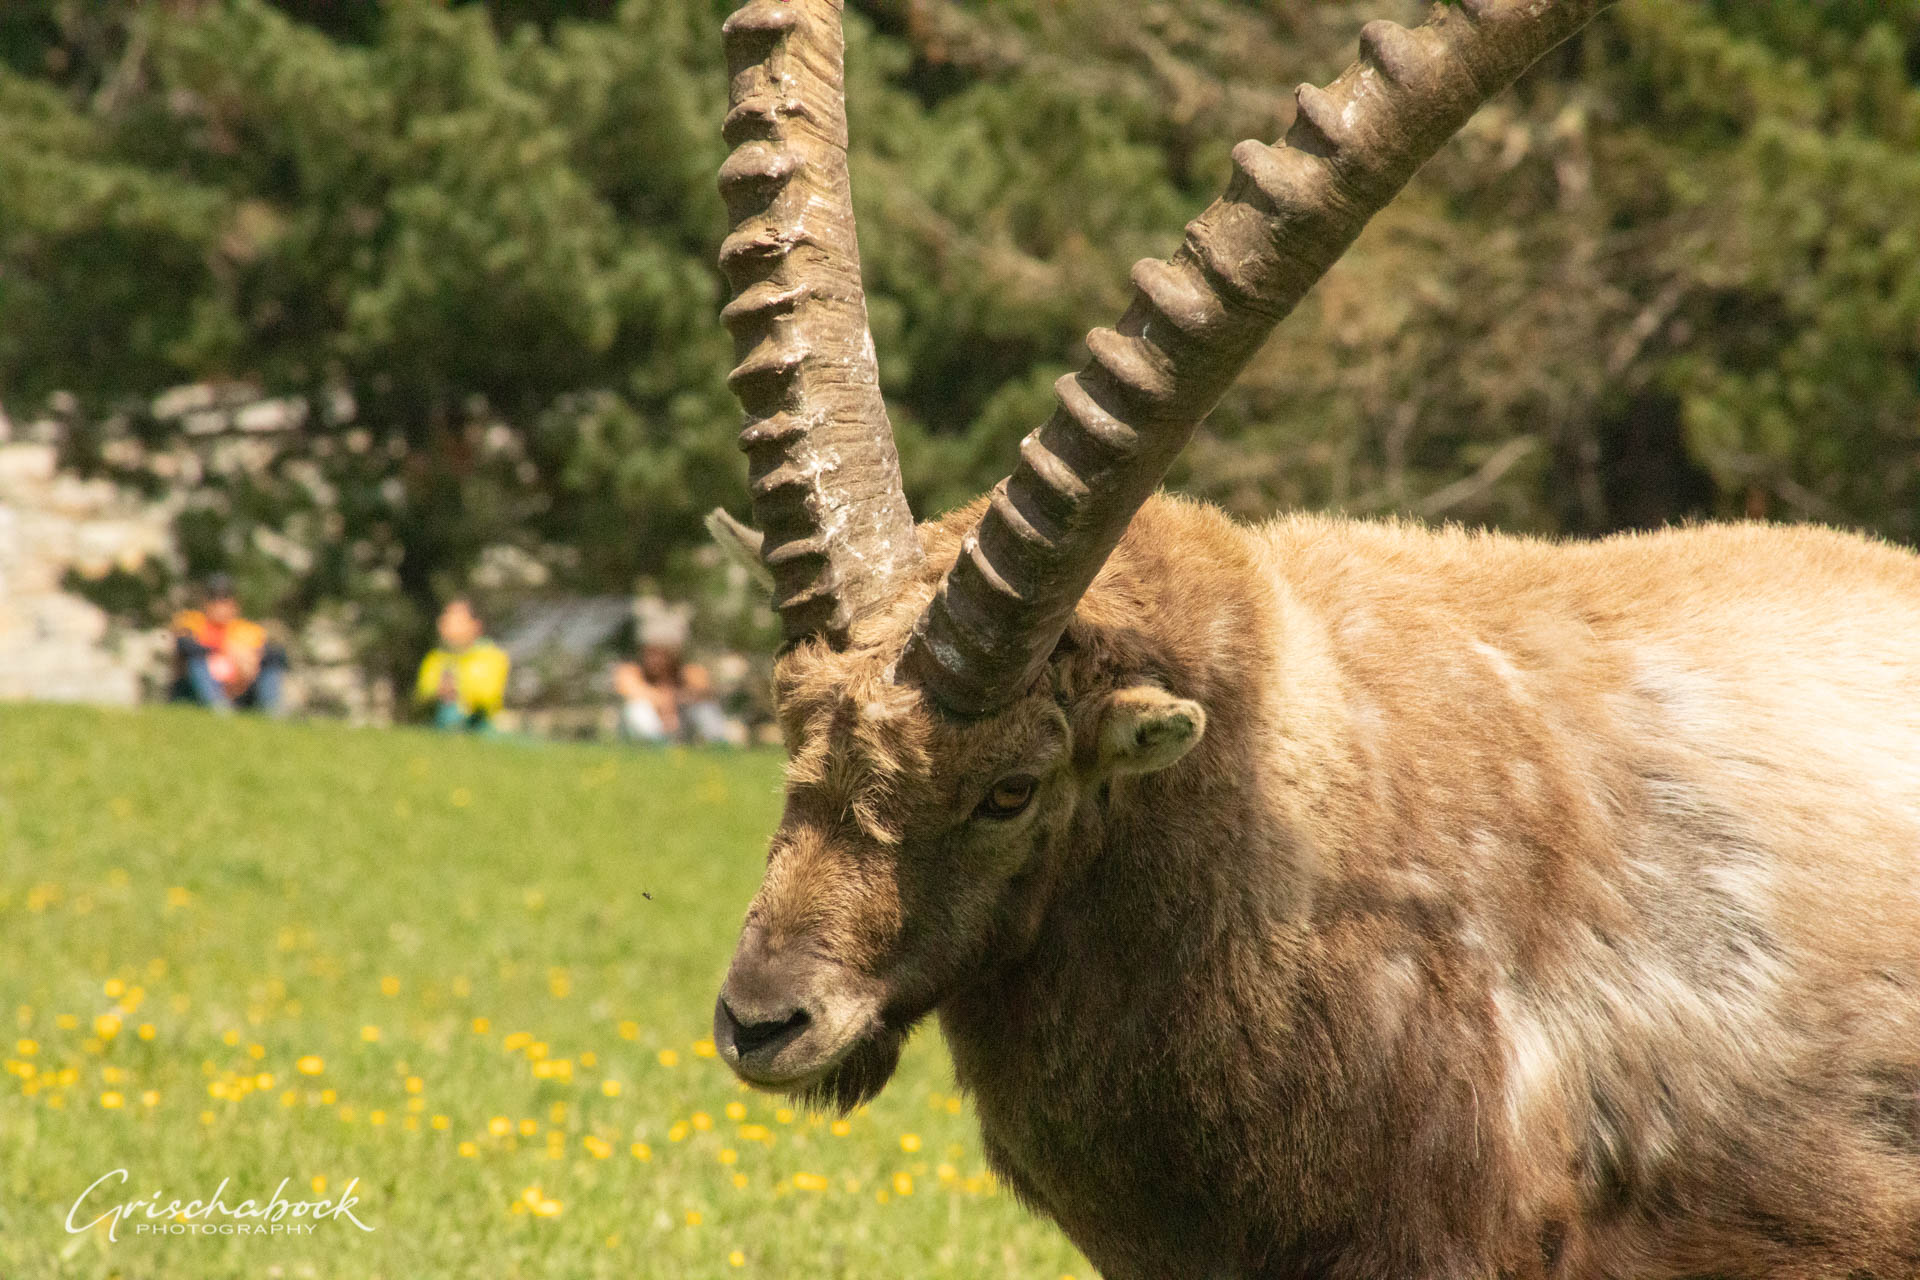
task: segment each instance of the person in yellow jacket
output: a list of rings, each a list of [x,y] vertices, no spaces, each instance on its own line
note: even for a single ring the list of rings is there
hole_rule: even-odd
[[[432,708],[433,725],[441,730],[483,732],[489,730],[504,701],[510,665],[509,655],[485,636],[482,623],[466,598],[455,598],[445,605],[436,624],[442,645],[429,652],[421,665],[416,687],[417,701]]]

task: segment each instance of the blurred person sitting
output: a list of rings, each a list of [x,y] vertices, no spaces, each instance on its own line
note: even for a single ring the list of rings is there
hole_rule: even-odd
[[[503,706],[510,665],[509,655],[484,635],[484,627],[468,599],[458,597],[447,602],[436,621],[441,645],[429,652],[421,664],[416,687],[416,701],[432,707],[434,728],[446,731],[487,732]]]
[[[284,649],[269,640],[265,627],[242,617],[231,577],[223,574],[210,577],[204,585],[201,608],[180,612],[173,620],[176,674],[170,697],[176,701],[189,701],[223,714],[242,707],[278,716],[282,703],[283,677],[288,664]]]
[[[695,745],[729,745],[734,740],[729,721],[718,701],[709,672],[700,664],[686,662],[678,644],[650,643],[642,646],[638,662],[622,662],[614,670],[614,689],[621,702],[620,727],[624,739],[656,745],[679,741]]]

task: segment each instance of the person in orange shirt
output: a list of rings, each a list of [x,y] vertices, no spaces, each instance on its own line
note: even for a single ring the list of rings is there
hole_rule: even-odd
[[[241,707],[277,716],[281,710],[283,679],[288,663],[283,649],[270,641],[263,626],[242,617],[231,578],[216,574],[205,582],[201,609],[184,611],[174,618],[177,675],[172,692],[172,700],[193,702],[222,713]]]

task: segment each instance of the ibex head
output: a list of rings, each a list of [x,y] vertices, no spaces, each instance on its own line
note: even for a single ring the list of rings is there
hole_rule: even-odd
[[[868,333],[847,175],[840,0],[749,0],[725,26],[733,93],[721,185],[736,225],[721,254],[735,297],[724,312],[741,357],[731,380],[744,405],[755,520],[788,642],[776,668],[776,705],[791,759],[786,811],[716,1011],[716,1043],[748,1082],[852,1105],[884,1085],[911,1024],[1032,939],[1051,886],[1099,841],[1087,801],[1118,774],[1166,768],[1203,737],[1207,716],[1123,588],[1088,590],[1185,442],[1273,329],[1380,210],[1475,109],[1611,0],[1470,0],[1443,5],[1416,31],[1376,22],[1363,31],[1361,59],[1328,88],[1301,87],[1298,119],[1284,145],[1240,144],[1228,193],[1193,223],[1177,255],[1135,267],[1136,299],[1117,327],[1090,334],[1091,364],[1059,383],[1057,413],[1022,444],[1020,466],[983,502],[916,532],[903,492]]]
[[[1200,704],[1166,687],[1178,683],[1110,600],[1078,620],[1042,670],[983,717],[954,716],[898,665],[938,582],[931,572],[902,585],[900,600],[857,618],[840,647],[812,637],[795,643],[776,664],[775,697],[789,757],[785,812],[716,1013],[715,1039],[736,1071],[753,1084],[807,1093],[843,1107],[862,1101],[886,1083],[906,1030],[950,993],[1029,947],[1054,886],[1087,846],[1086,808],[1093,792],[1122,776],[1164,769],[1201,740],[1207,721]],[[928,565],[952,565],[962,535],[980,515],[977,507],[925,530]]]

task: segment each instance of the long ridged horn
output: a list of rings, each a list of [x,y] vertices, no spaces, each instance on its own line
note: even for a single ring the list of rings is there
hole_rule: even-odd
[[[721,264],[734,294],[721,317],[735,337],[738,366],[728,378],[748,417],[739,442],[747,455],[755,521],[765,536],[763,557],[775,580],[775,600],[788,641],[819,634],[838,645],[855,616],[892,595],[923,563],[913,519],[902,490],[897,453],[881,396],[862,285],[848,173],[841,0],[748,0],[723,26],[732,93],[723,135],[734,149],[720,172],[720,188],[735,227],[722,247]]]
[[[1051,419],[1022,443],[1019,467],[1000,486],[918,625],[900,665],[950,713],[983,715],[1016,697],[1044,664],[1086,589],[1174,458],[1272,331],[1380,210],[1483,103],[1616,0],[1462,0],[1435,5],[1426,24],[1414,30],[1374,21],[1362,32],[1360,58],[1325,90],[1306,85],[1297,90],[1298,116],[1282,146],[1243,142],[1232,152],[1236,172],[1225,196],[1189,226],[1183,248],[1170,261],[1144,260],[1132,272],[1137,295],[1118,326],[1089,334],[1090,364],[1057,384],[1059,405]]]

